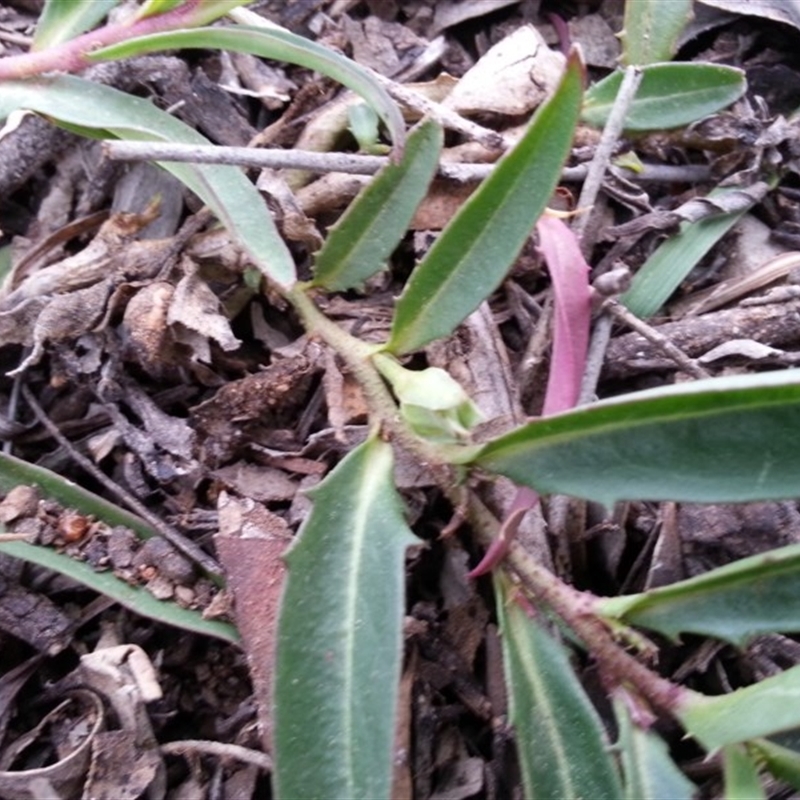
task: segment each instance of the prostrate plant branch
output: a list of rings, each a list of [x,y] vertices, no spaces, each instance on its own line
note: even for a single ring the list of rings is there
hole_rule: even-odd
[[[401,418],[397,406],[381,376],[372,363],[372,357],[379,349],[353,337],[322,314],[307,293],[307,288],[300,284],[285,294],[299,314],[309,335],[317,335],[337,352],[361,386],[370,409],[370,418],[399,446],[413,454],[430,468],[439,487],[456,509],[467,509],[470,521],[480,543],[488,548],[498,535],[499,523],[474,492],[454,480],[453,467],[446,459],[446,448],[429,444],[412,433]],[[533,559],[520,544],[512,543],[504,565],[533,599],[548,606],[575,632],[598,663],[607,682],[627,688],[661,711],[673,715],[692,693],[654,673],[627,652],[616,642],[609,626],[595,611],[595,595],[571,588]]]
[[[522,545],[514,541],[510,545],[503,566],[532,599],[549,607],[579,636],[587,650],[597,662],[610,690],[616,685],[632,690],[662,712],[675,716],[680,706],[692,696],[692,692],[659,676],[631,655],[616,642],[609,624],[595,612],[596,596],[588,592],[579,591],[565,583],[530,556]],[[488,548],[498,535],[499,522],[474,493],[470,492],[468,507],[469,519],[480,543]],[[447,493],[453,503],[458,500],[458,494],[452,491]]]

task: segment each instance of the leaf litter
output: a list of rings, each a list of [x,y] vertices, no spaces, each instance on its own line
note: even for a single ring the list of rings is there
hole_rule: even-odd
[[[26,123],[0,142],[3,232],[37,260],[18,257],[0,295],[0,358],[4,374],[2,408],[13,453],[103,492],[75,463],[77,452],[185,537],[216,553],[228,578],[225,592],[171,544],[100,523],[21,487],[0,502],[5,527],[207,614],[236,620],[244,641],[241,648],[152,622],[92,596],[67,579],[0,555],[0,630],[5,706],[17,709],[2,720],[3,748],[42,719],[36,707],[88,678],[86,663],[74,670],[53,657],[137,647],[158,665],[159,692],[127,709],[112,703],[121,725],[100,747],[87,791],[124,794],[113,768],[134,763],[135,785],[165,798],[221,786],[219,797],[266,797],[264,766],[195,749],[185,759],[153,746],[200,739],[262,751],[270,747],[270,677],[255,666],[267,663],[284,549],[310,510],[304,492],[367,437],[363,401],[346,369],[302,333],[278,297],[251,288],[248,257],[186,199],[182,226],[151,240],[138,235],[158,214],[145,185],[128,208],[114,212],[98,230],[65,231],[77,208],[85,215],[111,208],[115,182],[94,149],[60,134],[58,147],[48,143],[52,128]],[[405,646],[394,797],[499,799],[519,792],[519,771],[507,717],[491,587],[466,577],[480,553],[425,475],[413,474],[399,456],[397,468],[414,532],[427,544],[408,555]],[[795,236],[800,217],[792,187],[769,193],[751,179],[767,164],[798,173],[795,124],[788,113],[800,104],[800,93],[786,80],[763,101],[754,95],[686,130],[627,137],[617,147],[645,161],[707,169],[709,184],[693,186],[693,179],[640,183],[634,171],[615,168],[629,183],[608,179],[584,238],[595,278],[623,262],[635,270],[679,223],[745,205],[778,235]],[[600,593],[633,592],[800,539],[797,502],[695,508],[631,503],[609,515],[592,506],[579,508],[566,545],[553,542],[553,507],[527,515],[518,534],[538,559],[580,587]],[[275,21],[364,55],[377,70],[439,100],[443,91],[437,73],[467,77],[494,45],[540,34],[536,47],[559,48],[560,25],[531,14],[528,4],[442,3],[408,0],[387,11],[372,3],[342,4],[285,4]],[[229,88],[253,86],[242,59],[213,56],[189,68],[181,58],[138,58],[127,74],[110,64],[108,80],[124,89],[139,78],[170,106],[179,97],[191,100],[176,112],[219,144],[241,145],[256,134],[272,147],[347,140],[346,115],[326,117],[321,100],[333,92],[325,81],[301,69],[272,65],[252,103]],[[430,344],[418,365],[449,368],[486,414],[486,439],[526,415],[539,415],[544,392],[521,383],[548,361],[550,282],[534,247],[529,247],[504,285],[450,339]],[[797,363],[797,297],[792,295],[760,305],[737,304],[693,317],[654,318],[653,327],[692,358],[707,356],[715,375]],[[686,54],[735,65],[759,77],[784,76],[800,34],[782,4],[714,4],[726,12]],[[262,182],[299,266],[309,263],[320,231],[334,223],[354,190],[348,183],[314,175],[302,190],[287,173]],[[742,653],[691,643],[667,651],[667,669],[693,669],[694,680],[711,693],[798,661],[796,644],[769,636]],[[369,340],[385,341],[390,310],[414,260],[429,247],[418,233],[391,258],[390,269],[357,291],[327,299],[327,313]],[[683,378],[672,359],[649,338],[619,330],[611,340],[597,394],[607,396]],[[465,82],[446,105],[511,141],[530,107],[481,104],[499,93]],[[730,278],[735,228],[678,290],[685,297]],[[575,38],[621,27],[620,4],[604,0],[589,14],[574,14],[568,29]],[[423,207],[415,230],[439,230],[470,188],[437,178],[444,210]],[[498,152],[451,133],[443,157],[494,161]],[[67,443],[57,441],[15,399],[15,382],[27,386]],[[54,173],[72,176],[58,226],[39,210],[53,196]],[[503,516],[515,487],[502,479],[485,488],[486,503]],[[582,128],[569,166],[588,163],[596,143],[596,133]],[[721,784],[687,754],[683,766],[712,796]],[[729,200],[697,198],[724,178],[738,189]],[[119,698],[142,679],[126,673],[114,688],[92,688]],[[31,19],[13,3],[5,27],[22,30]],[[92,173],[67,172],[66,159],[78,149]],[[12,679],[33,658],[43,669],[25,683]],[[595,79],[608,69],[608,53],[597,54]],[[732,333],[748,345],[717,351]],[[433,31],[443,36],[443,48],[434,52]],[[88,721],[91,703],[75,705]],[[510,85],[513,101],[528,96]]]

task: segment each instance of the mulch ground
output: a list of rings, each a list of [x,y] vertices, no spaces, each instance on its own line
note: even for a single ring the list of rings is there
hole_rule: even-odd
[[[302,327],[277,297],[247,288],[244,257],[175,182],[153,168],[106,161],[97,145],[31,118],[0,143],[0,227],[14,267],[0,298],[0,432],[8,454],[48,468],[113,501],[146,511],[174,539],[142,542],[123,526],[108,527],[28,490],[0,501],[0,517],[9,530],[24,533],[214,619],[232,619],[232,597],[199,569],[183,542],[226,564],[218,540],[247,522],[288,540],[309,512],[305,493],[366,433],[365,407],[350,375]],[[44,766],[70,723],[67,711],[50,718],[49,733],[18,756],[12,743],[40,723],[68,691],[88,682],[79,658],[109,643],[145,654],[156,668],[161,697],[131,710],[135,735],[109,740],[93,774],[94,796],[136,797],[156,774],[159,798],[269,798],[259,730],[260,715],[245,653],[233,644],[150,621],[52,572],[0,555],[0,769]],[[395,797],[446,800],[522,797],[504,691],[491,583],[465,577],[481,555],[465,525],[443,538],[454,511],[425,477],[408,468],[400,480],[413,529],[427,545],[408,553],[406,655],[401,691]],[[774,119],[800,107],[800,32],[789,23],[704,8],[678,56],[739,66],[746,71],[750,90],[735,108],[691,128],[623,139],[616,150],[672,169],[669,181],[607,179],[585,236],[595,274],[639,267],[664,236],[663,214],[730,177],[757,174],[766,160],[795,157],[778,146],[766,154],[752,144]],[[622,2],[553,3],[408,0],[297,0],[253,4],[275,22],[338,49],[398,82],[421,84],[432,93],[441,73],[460,79],[493,45],[531,23],[557,51],[561,16],[586,54],[591,79],[608,74],[618,55]],[[669,583],[754,553],[800,541],[800,511],[796,502],[723,506],[629,503],[608,512],[582,502],[560,507],[536,553],[574,585],[606,596]],[[754,296],[791,287],[792,274],[755,288],[743,278],[778,254],[798,249],[800,181],[792,170],[697,267],[653,326],[712,376],[795,365],[800,342],[797,293]],[[195,51],[102,67],[96,78],[168,108],[217,144],[355,150],[355,143],[341,124],[341,91],[332,81],[291,66]],[[467,387],[490,376],[529,416],[539,413],[548,359],[549,281],[532,244],[479,319],[472,319],[450,340],[430,347],[417,363],[448,367]],[[326,300],[329,316],[369,341],[385,338],[393,301],[413,265],[470,189],[439,179],[388,270],[364,289]],[[659,668],[666,675],[713,694],[750,682],[800,661],[797,642],[771,635],[742,652],[695,637],[663,646]],[[324,233],[362,184],[356,179],[285,172],[260,176],[268,202],[302,272]],[[607,351],[596,395],[606,397],[687,378],[663,348],[617,322]],[[463,102],[463,113],[493,130],[509,132],[530,116],[512,105],[488,108],[503,87],[492,87]],[[708,798],[720,793],[719,768],[666,727],[676,759]],[[15,35],[31,34],[37,2],[0,4],[0,45],[16,53]],[[446,143],[454,159],[483,161],[497,156],[451,133]],[[581,130],[568,165],[586,164],[593,156],[596,132]],[[580,666],[588,688],[605,710],[600,682],[588,662]],[[237,745],[250,751],[209,752],[189,739]],[[107,729],[122,733],[121,708],[108,709]],[[564,183],[568,203],[578,195],[580,183]],[[146,754],[154,740],[164,747],[160,761]],[[731,290],[722,300],[708,297],[722,283]],[[125,673],[127,654],[112,669]],[[148,204],[160,194],[158,216]]]

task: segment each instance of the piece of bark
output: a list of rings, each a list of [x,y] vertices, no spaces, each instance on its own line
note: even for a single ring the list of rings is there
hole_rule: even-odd
[[[54,655],[62,651],[69,643],[73,629],[73,621],[47,598],[20,585],[13,584],[0,577],[0,629],[28,643],[39,652]]]
[[[655,326],[657,330],[690,357],[697,358],[731,338],[752,340],[772,347],[786,347],[800,342],[800,301],[756,306],[743,306]],[[637,333],[630,333],[615,338],[609,343],[603,374],[604,378],[618,379],[648,372],[676,369],[675,363],[656,346]]]

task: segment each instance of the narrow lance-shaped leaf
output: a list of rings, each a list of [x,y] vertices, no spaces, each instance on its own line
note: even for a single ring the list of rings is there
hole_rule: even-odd
[[[0,95],[0,120],[19,107],[43,114],[68,127],[98,138],[114,137],[124,139],[208,144],[207,140],[188,126],[144,100],[118,91],[106,86],[66,75],[22,81],[4,81]],[[238,167],[163,163],[163,167],[177,177],[206,203],[245,249],[262,272],[278,283],[289,287],[295,280],[295,269],[292,257],[276,228],[266,205],[258,192]]]
[[[157,532],[140,518],[79,486],[73,482],[52,471],[36,465],[30,464],[7,454],[0,454],[0,491],[7,492],[18,485],[27,485],[36,486],[44,496],[57,501],[66,507],[75,509],[84,514],[96,517],[111,526],[120,525],[131,529],[141,538],[145,539],[157,535]]]
[[[633,721],[629,710],[622,698],[618,696],[614,698],[614,708],[619,730],[617,748],[620,753],[624,777],[624,797],[628,800],[692,800],[696,787],[683,774],[672,760],[666,742],[655,732],[639,726]]]
[[[601,614],[619,619],[627,624],[650,628],[674,639],[682,633],[692,633],[719,638],[742,647],[756,636],[769,633],[800,631],[800,545],[791,545],[731,563],[693,578],[635,595],[599,599],[595,608]]]
[[[424,197],[437,166],[443,138],[441,129],[435,122],[425,122],[409,136],[401,164],[389,164],[381,170],[353,202],[344,215],[329,232],[324,245],[315,259],[315,284],[333,291],[340,291],[357,286],[384,267],[386,261],[403,237],[418,205]]]
[[[311,494],[315,506],[299,533],[299,540],[286,556],[289,572],[281,607],[278,635],[275,695],[275,781],[277,798],[346,798],[361,799],[389,797],[392,771],[392,751],[401,660],[401,625],[404,612],[404,551],[417,541],[404,522],[401,502],[393,484],[393,458],[391,446],[373,437],[350,453]]]
[[[647,260],[634,276],[630,289],[620,297],[620,301],[633,313],[640,317],[645,318],[655,314],[664,304],[697,264],[706,254],[742,216],[748,209],[744,208],[734,213],[714,215],[691,223],[682,223],[679,233],[664,241]],[[724,188],[711,193],[709,197],[718,197],[726,192]]]
[[[383,87],[364,69],[351,60],[321,45],[273,25],[266,27],[240,25],[235,27],[185,29],[139,37],[94,52],[91,57],[101,60],[125,58],[148,52],[179,48],[214,48],[251,54],[300,65],[327,75],[362,96],[379,115],[387,126],[395,146],[402,149],[405,138],[405,125],[399,109]]]
[[[626,0],[622,32],[620,36],[623,50],[621,60],[624,65],[641,66],[655,62],[670,61],[676,53],[678,38],[692,16],[692,0]]]
[[[159,600],[144,587],[130,585],[109,572],[97,572],[89,565],[45,546],[32,545],[22,541],[0,542],[0,554],[9,555],[57,572],[117,602],[136,613],[171,626],[221,639],[230,642],[238,642],[239,636],[235,627],[230,623],[204,619],[200,611],[183,608],[173,601]]]
[[[498,164],[493,172],[459,210],[413,273],[398,301],[388,349],[399,354],[416,350],[434,339],[448,334],[497,288],[513,264],[557,184],[563,163],[569,152],[581,102],[584,70],[579,54],[575,50],[569,58],[565,74],[553,97],[537,111],[522,139]]]
[[[93,27],[107,15],[109,11],[119,4],[120,0],[47,0],[37,23],[31,50],[44,50],[67,41]]]
[[[743,71],[729,66],[697,63],[662,63],[643,67],[643,78],[636,96],[632,102],[625,120],[625,129],[631,131],[655,130],[682,126],[727,107],[741,97],[747,88]],[[623,78],[623,72],[618,71],[592,86],[587,92],[581,118],[589,124],[598,127],[604,126],[611,111]]]
[[[796,497],[800,492],[800,428],[797,423],[800,406],[800,370],[711,379],[645,391],[535,421],[492,441],[476,451],[465,449],[461,462],[471,458],[478,466],[507,476],[540,492],[570,494],[610,505],[622,499],[674,500],[692,502],[729,502]]]
[[[795,666],[784,672],[728,694],[710,697],[687,691],[680,706],[675,709],[676,716],[689,734],[695,738],[708,750],[712,751],[727,745],[767,736],[800,727],[800,666]]]
[[[558,218],[545,215],[536,223],[540,249],[544,257],[551,277],[554,299],[553,345],[551,364],[542,415],[547,416],[574,407],[579,399],[581,382],[585,369],[591,319],[591,294],[589,282],[589,267],[582,255],[576,235]]]
[[[584,798],[618,800],[623,794],[600,720],[574,674],[563,646],[554,639],[537,620],[530,618],[510,595],[509,586],[500,576],[495,577],[498,613],[501,625],[505,674],[509,696],[510,720],[514,727],[523,779],[525,797],[560,798]]]
[[[544,214],[536,224],[540,249],[550,272],[554,299],[553,344],[542,415],[547,416],[574,407],[579,399],[581,384],[585,369],[591,319],[591,300],[589,280],[590,269],[581,252],[577,237],[560,219]],[[539,504],[539,495],[528,486],[519,486],[501,524],[500,532],[479,563],[468,575],[473,579],[490,571],[504,558],[525,514]]]

